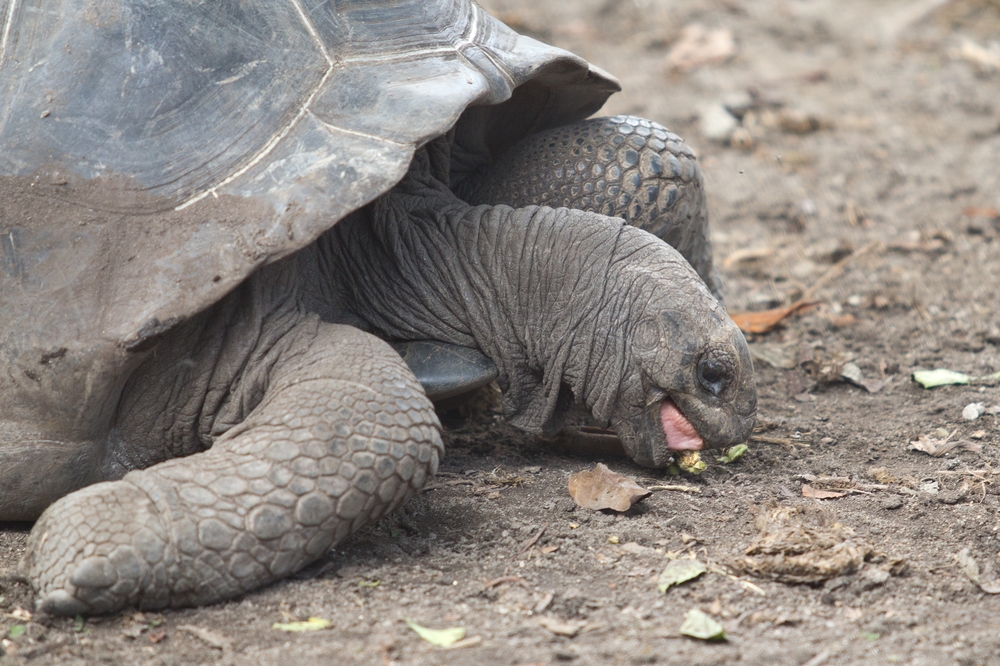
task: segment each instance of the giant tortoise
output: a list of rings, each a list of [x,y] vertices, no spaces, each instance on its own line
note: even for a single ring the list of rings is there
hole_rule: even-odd
[[[5,0],[0,9],[0,520],[36,520],[21,568],[37,594],[38,609],[58,614],[105,613],[127,606],[148,609],[203,604],[235,596],[301,568],[361,527],[399,507],[435,472],[443,449],[432,400],[497,377],[506,419],[528,432],[555,433],[574,398],[617,432],[631,458],[646,466],[665,467],[676,450],[731,445],[749,437],[757,400],[747,345],[716,297],[701,176],[693,152],[662,126],[632,116],[587,120],[619,86],[612,77],[571,54],[516,34],[468,0],[289,2],[234,0],[192,3]],[[416,377],[389,343],[424,345],[412,358]]]

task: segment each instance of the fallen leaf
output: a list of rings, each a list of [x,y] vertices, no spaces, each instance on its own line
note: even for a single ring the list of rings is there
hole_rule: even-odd
[[[532,610],[536,614],[540,614],[544,612],[551,604],[554,598],[554,592],[548,592],[538,601]]]
[[[754,247],[752,248],[741,248],[728,255],[723,262],[723,267],[727,269],[732,268],[735,264],[754,262],[770,257],[775,253],[775,248],[771,247]]]
[[[796,134],[806,134],[819,129],[825,125],[829,125],[829,123],[825,123],[816,116],[798,109],[782,108],[777,113],[777,121],[778,125],[783,131]]]
[[[416,623],[409,619],[405,619],[406,624],[423,640],[434,645],[442,647],[448,647],[460,641],[465,637],[466,631],[463,627],[459,627],[437,630],[424,627]]]
[[[744,333],[751,333],[760,334],[769,332],[783,320],[794,313],[817,304],[813,301],[800,300],[788,306],[759,312],[744,312],[730,314],[731,318]]]
[[[7,634],[8,638],[16,638],[24,634],[26,630],[25,625],[19,624],[18,625],[14,625],[9,628]]]
[[[729,464],[739,459],[748,451],[749,447],[745,444],[740,444],[729,448],[724,451],[723,455],[717,458],[718,461],[724,464]]]
[[[576,621],[571,620],[563,621],[547,617],[540,617],[537,621],[539,625],[557,635],[569,637],[574,637],[586,626],[587,622],[582,620]]]
[[[157,644],[164,640],[167,636],[166,630],[159,630],[150,632],[149,637],[150,643]]]
[[[843,497],[849,493],[843,492],[817,489],[807,484],[803,484],[801,491],[803,497],[819,499],[829,499]]]
[[[332,627],[333,623],[329,620],[316,617],[311,617],[305,621],[296,621],[284,623],[274,623],[272,626],[273,629],[289,632],[304,632],[322,630]]]
[[[736,45],[731,31],[727,29],[718,29],[710,30],[699,24],[691,24],[682,29],[680,37],[671,48],[666,57],[666,64],[669,70],[688,71],[703,66],[723,63],[736,54]]]
[[[527,583],[521,576],[511,575],[507,575],[488,581],[484,586],[484,591],[505,583],[515,583],[523,586],[524,587],[528,587]]]
[[[788,370],[793,369],[798,365],[799,344],[796,340],[790,343],[758,342],[749,345],[751,354],[754,361],[760,361],[776,368]]]
[[[226,652],[231,649],[232,643],[231,639],[210,630],[192,625],[181,625],[176,628],[190,634],[196,637],[211,647],[221,650]]]
[[[630,541],[625,543],[620,546],[619,550],[624,553],[639,555],[648,555],[657,554],[656,549]]]
[[[658,588],[661,593],[665,593],[671,586],[676,586],[693,579],[703,574],[707,571],[707,567],[702,563],[695,559],[680,559],[672,561],[668,564],[658,578]]]
[[[613,472],[602,463],[598,463],[593,470],[578,472],[569,477],[568,487],[570,495],[579,506],[595,510],[608,509],[623,512],[639,501],[650,495],[650,491],[640,486],[630,479]]]
[[[511,559],[515,559],[523,554],[527,551],[534,545],[535,545],[548,528],[548,523],[544,523],[537,531],[534,535],[524,540],[519,549]]]
[[[1000,211],[992,207],[967,207],[962,209],[962,215],[969,217],[982,217],[995,219],[1000,218]]]
[[[946,369],[937,369],[928,371],[917,371],[912,373],[912,378],[923,387],[927,389],[949,385],[965,385],[969,383],[969,376],[965,374]]]
[[[958,440],[952,440],[952,437],[958,430],[952,432],[942,439],[928,435],[922,435],[916,440],[910,441],[906,450],[913,450],[923,452],[934,457],[940,457],[956,448],[979,453],[982,449],[982,445],[976,443]]]
[[[443,648],[448,650],[465,648],[480,644],[482,641],[482,636],[474,636],[459,641]]]
[[[845,313],[838,316],[831,318],[830,323],[833,328],[844,328],[856,325],[858,323],[858,319],[851,313]]]
[[[865,379],[859,367],[852,362],[847,362],[841,367],[840,377],[855,385],[866,389],[870,393],[875,393],[879,391],[884,387],[884,383],[880,380],[876,379]]]
[[[1000,42],[993,42],[985,47],[968,38],[964,38],[960,48],[952,52],[953,57],[963,59],[973,65],[981,71],[986,72],[990,72],[1000,70]]]
[[[26,622],[31,621],[32,617],[32,613],[18,606],[16,609],[5,615],[8,617]]]
[[[971,556],[970,549],[967,547],[962,549],[959,553],[955,555],[955,559],[963,573],[984,592],[988,594],[1000,594],[1000,580],[992,580],[988,582],[983,582],[980,568],[975,558]]]
[[[728,640],[722,625],[703,612],[697,609],[690,609],[687,614],[684,622],[678,632],[684,635],[702,640],[723,641]]]

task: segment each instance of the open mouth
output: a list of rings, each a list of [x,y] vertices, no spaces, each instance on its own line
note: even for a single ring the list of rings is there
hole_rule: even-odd
[[[660,421],[666,440],[668,449],[675,451],[682,451],[701,450],[704,446],[704,441],[687,418],[682,414],[673,401],[668,398],[661,403],[660,410]]]

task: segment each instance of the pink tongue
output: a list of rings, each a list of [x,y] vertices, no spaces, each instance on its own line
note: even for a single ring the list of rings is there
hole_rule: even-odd
[[[704,442],[692,425],[683,415],[671,400],[667,399],[661,404],[660,415],[662,427],[666,438],[668,449],[677,451],[688,450],[701,450],[704,446]]]

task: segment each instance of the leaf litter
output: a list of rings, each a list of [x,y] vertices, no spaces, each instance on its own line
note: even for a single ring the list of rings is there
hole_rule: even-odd
[[[670,562],[659,576],[658,581],[658,588],[661,593],[666,593],[671,586],[677,586],[694,579],[709,571],[706,565],[696,559],[679,559]]]
[[[591,631],[600,627],[600,625],[592,624],[584,620],[560,620],[548,617],[541,617],[537,619],[539,625],[548,630],[554,634],[571,638],[582,632]]]
[[[724,464],[730,464],[741,458],[750,448],[745,444],[739,444],[725,450],[722,456],[717,458],[718,461]]]
[[[816,583],[831,578],[856,572],[875,555],[874,548],[858,537],[851,528],[837,522],[828,511],[802,506],[764,506],[751,508],[757,514],[755,524],[759,533],[746,551],[745,556],[727,563],[735,570],[788,583]]]
[[[937,437],[927,434],[919,436],[916,440],[910,441],[907,446],[907,450],[912,450],[922,452],[934,457],[940,457],[957,448],[973,452],[979,452],[983,449],[981,444],[959,440],[954,440],[953,437],[958,431],[955,429],[943,437]]]
[[[669,70],[686,72],[703,66],[721,64],[736,55],[737,49],[733,34],[730,30],[724,28],[718,29],[709,29],[700,24],[690,24],[682,29],[680,37],[671,48],[666,57],[666,65]]]
[[[970,550],[967,546],[954,556],[957,563],[962,572],[985,593],[990,594],[1000,594],[1000,580],[996,579],[991,566],[987,563],[986,567],[989,571],[982,571],[976,559],[970,554]],[[984,580],[984,577],[989,578],[989,580]]]
[[[707,614],[700,610],[695,608],[688,611],[684,622],[679,630],[680,634],[702,640],[711,641],[724,641],[728,639],[722,625]]]
[[[644,488],[631,479],[614,472],[602,463],[598,463],[593,470],[578,472],[570,475],[568,485],[570,495],[580,507],[596,510],[609,509],[620,512],[626,511],[635,504],[651,494],[650,490]]]
[[[912,378],[924,388],[929,389],[943,386],[960,385],[997,385],[1000,381],[1000,372],[979,376],[974,376],[944,368],[939,368],[931,370],[912,372]]]
[[[431,629],[418,624],[407,618],[404,621],[421,639],[433,645],[441,647],[449,647],[454,645],[465,638],[466,630],[462,627],[456,627],[444,629]]]
[[[333,626],[332,621],[317,617],[311,617],[307,620],[282,623],[273,623],[272,628],[282,631],[295,633],[315,631],[327,629]]]

